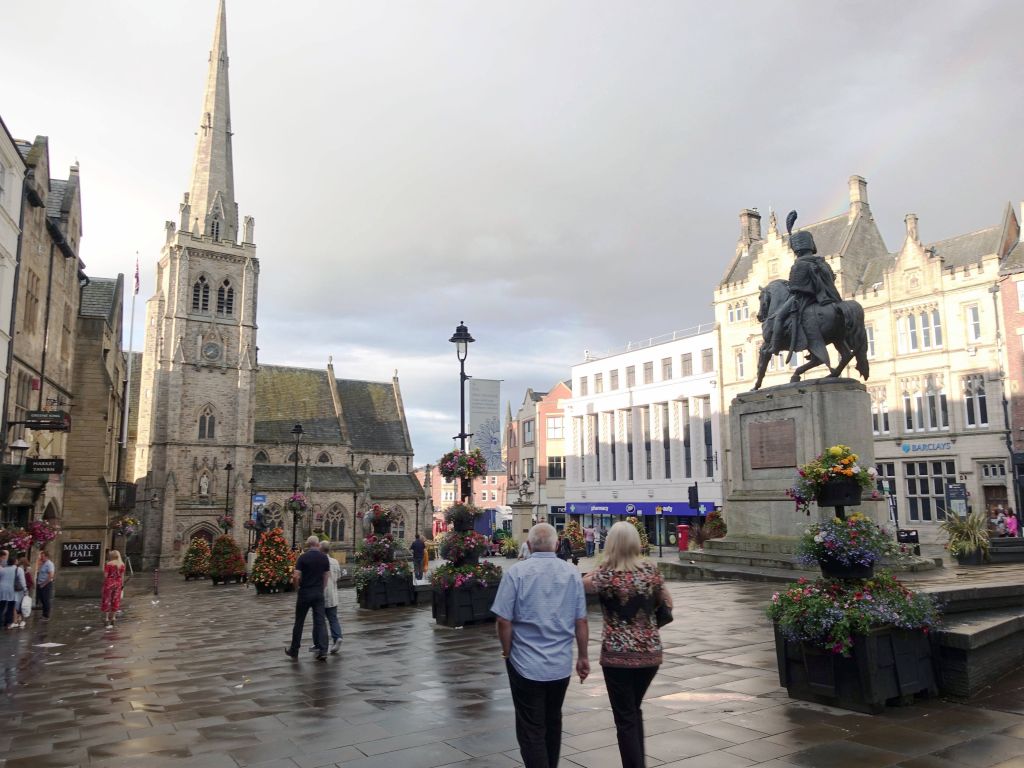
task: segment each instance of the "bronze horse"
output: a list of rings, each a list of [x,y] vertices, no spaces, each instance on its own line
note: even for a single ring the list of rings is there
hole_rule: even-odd
[[[810,360],[794,370],[790,382],[799,382],[803,373],[819,365],[828,366],[830,372],[826,378],[838,378],[851,360],[856,359],[855,368],[865,381],[869,376],[869,364],[867,358],[868,341],[865,328],[863,307],[856,301],[846,300],[837,304],[815,305],[807,310],[814,313],[826,344],[832,344],[841,356],[835,368],[829,366],[829,360],[821,360],[812,353],[808,352]],[[761,323],[764,342],[759,354],[757,377],[753,390],[759,389],[775,347],[772,340],[777,314],[790,297],[789,282],[778,278],[760,290],[758,319]],[[806,350],[805,346],[795,350],[790,342],[783,341],[775,351],[799,352]],[[786,329],[789,340],[799,335],[792,333],[792,329]],[[795,317],[786,322],[794,322]]]

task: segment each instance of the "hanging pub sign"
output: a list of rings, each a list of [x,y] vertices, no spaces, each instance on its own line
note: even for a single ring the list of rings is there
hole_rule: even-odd
[[[64,470],[64,458],[27,458],[25,462],[25,471],[29,473],[46,474],[61,474]]]
[[[30,429],[38,431],[59,431],[66,432],[70,431],[71,425],[70,415],[64,411],[29,411],[26,416],[24,424]]]

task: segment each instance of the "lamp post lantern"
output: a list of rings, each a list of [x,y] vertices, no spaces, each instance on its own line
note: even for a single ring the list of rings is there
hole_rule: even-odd
[[[299,446],[301,437],[303,433],[303,428],[301,424],[297,422],[291,431],[295,438],[293,489],[293,497],[298,495]],[[293,549],[298,549],[296,539],[298,518],[300,510],[293,508],[292,543]]]
[[[466,439],[471,436],[465,432],[466,427],[465,420],[465,383],[469,377],[465,372],[465,361],[468,355],[468,345],[475,341],[462,320],[449,340],[456,345],[456,352],[460,365],[460,432],[457,436],[460,442],[460,450],[465,453],[466,447]],[[467,478],[461,481],[460,497],[463,502],[468,503],[472,493],[472,480]]]

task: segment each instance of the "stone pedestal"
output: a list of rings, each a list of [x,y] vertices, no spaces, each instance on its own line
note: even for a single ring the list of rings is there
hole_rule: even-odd
[[[858,455],[860,467],[874,467],[874,445],[871,427],[870,399],[864,384],[851,379],[839,378],[793,383],[741,394],[732,401],[729,410],[730,449],[729,455],[730,487],[724,508],[730,537],[794,537],[800,535],[815,517],[824,518],[834,514],[831,508],[821,511],[812,505],[810,517],[796,512],[794,503],[784,492],[795,483],[796,467],[811,460],[831,445],[846,444]],[[865,498],[860,506],[848,508],[847,513],[860,512],[880,523],[886,520],[881,503]]]
[[[517,544],[522,544],[526,539],[529,531],[533,524],[533,503],[517,503],[510,504],[512,508],[512,518],[511,533]]]

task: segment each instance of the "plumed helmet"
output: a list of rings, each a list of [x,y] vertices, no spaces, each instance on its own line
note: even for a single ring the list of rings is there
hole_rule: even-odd
[[[817,253],[816,247],[812,234],[806,231],[799,231],[790,235],[790,245],[795,254],[799,254],[807,252],[813,254]]]

